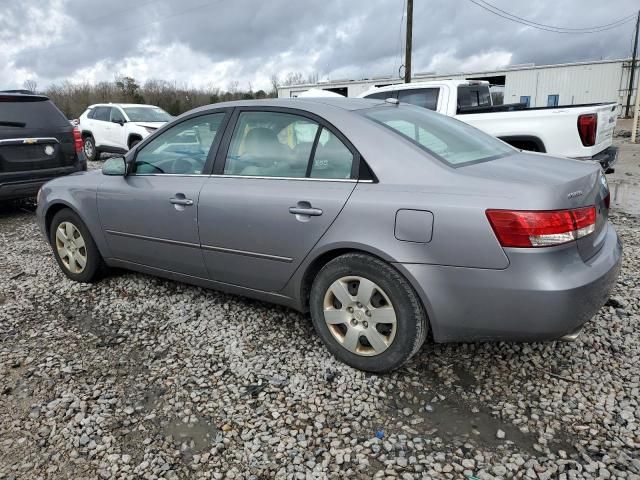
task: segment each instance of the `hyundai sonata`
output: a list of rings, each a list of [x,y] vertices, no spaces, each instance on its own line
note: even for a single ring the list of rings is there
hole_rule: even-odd
[[[461,122],[418,107],[382,100],[316,98],[234,102],[207,106],[186,113],[152,134],[125,156],[108,159],[102,169],[50,181],[39,192],[38,221],[62,271],[74,281],[89,282],[96,279],[106,266],[120,267],[282,304],[309,313],[319,336],[336,357],[357,368],[380,373],[402,365],[419,349],[429,332],[436,342],[501,340],[530,341],[575,337],[583,324],[601,308],[617,278],[622,248],[608,217],[610,192],[598,164],[522,152]]]

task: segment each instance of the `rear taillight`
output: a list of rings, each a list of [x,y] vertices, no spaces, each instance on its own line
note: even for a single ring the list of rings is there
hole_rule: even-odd
[[[591,146],[595,145],[596,141],[597,125],[597,114],[585,114],[578,117],[577,126],[578,130],[583,146]]]
[[[73,130],[74,144],[76,153],[80,153],[83,147],[83,143],[81,134],[79,129],[76,125]]]
[[[594,206],[576,209],[555,211],[521,211],[499,210],[487,210],[486,215],[502,247],[542,247],[563,244],[581,238],[594,232],[596,221],[596,211]]]

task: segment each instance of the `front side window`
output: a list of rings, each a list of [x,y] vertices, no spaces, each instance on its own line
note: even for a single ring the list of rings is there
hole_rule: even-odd
[[[408,105],[402,106],[377,107],[357,112],[407,139],[433,156],[451,166],[457,166],[491,160],[512,154],[516,151],[506,144],[477,129],[457,120],[424,109]]]
[[[411,89],[399,91],[398,96],[399,101],[415,105],[432,110],[437,110],[437,105],[439,93],[439,88],[421,88],[419,89]]]
[[[183,121],[164,132],[140,149],[136,155],[134,170],[136,174],[202,174],[210,149],[216,139],[221,133],[221,128],[225,113],[214,113],[196,117]]]
[[[168,122],[173,118],[167,112],[158,107],[125,107],[124,110],[131,122]]]
[[[316,178],[337,179],[350,178],[353,155],[333,133],[312,120],[302,116],[286,113],[262,111],[264,112],[241,112],[238,118],[225,163],[224,174],[230,175],[291,178]]]
[[[111,122],[115,122],[124,123],[125,121],[124,117],[121,111],[117,108],[111,108],[111,116],[110,118]]]

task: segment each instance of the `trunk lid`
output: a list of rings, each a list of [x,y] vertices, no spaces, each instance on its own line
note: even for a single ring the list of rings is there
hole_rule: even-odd
[[[599,165],[595,162],[552,157],[547,155],[531,153],[520,153],[502,158],[461,168],[458,172],[477,177],[482,177],[489,181],[496,182],[495,190],[510,197],[503,204],[491,207],[518,210],[559,210],[579,208],[594,205],[596,210],[596,223],[594,232],[576,241],[581,258],[586,261],[598,252],[604,243],[608,216],[608,198],[609,192],[605,177]]]
[[[72,166],[76,160],[76,156],[73,133],[73,126],[64,116],[47,98],[33,95],[0,95],[0,173],[14,173],[43,170],[68,166]]]

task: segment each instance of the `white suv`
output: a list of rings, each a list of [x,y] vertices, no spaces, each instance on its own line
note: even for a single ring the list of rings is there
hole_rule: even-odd
[[[172,119],[173,117],[159,107],[140,104],[109,104],[92,104],[79,118],[80,128],[82,135],[84,152],[88,160],[94,160],[99,158],[101,152],[118,153],[123,153],[132,148],[143,139]]]

